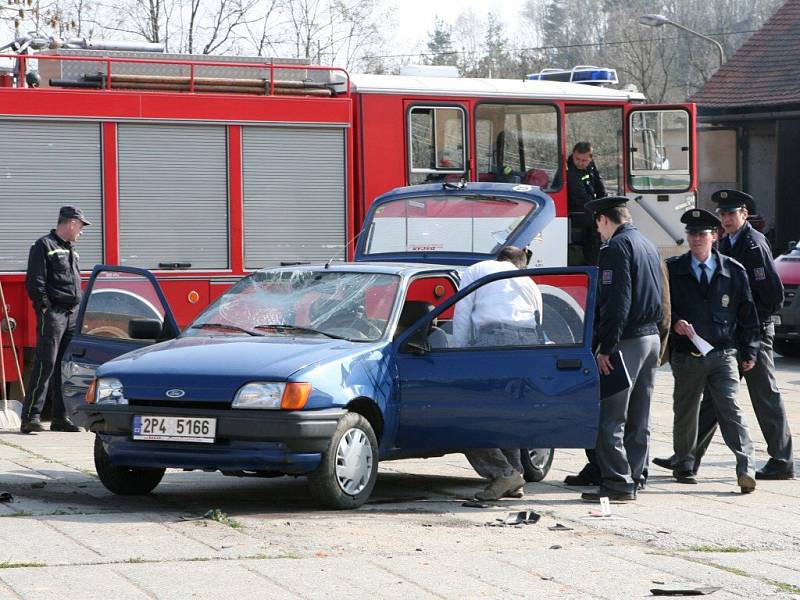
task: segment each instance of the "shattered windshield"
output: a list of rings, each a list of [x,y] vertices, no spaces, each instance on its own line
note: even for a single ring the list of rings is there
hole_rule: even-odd
[[[222,336],[226,335],[251,336],[296,336],[319,337],[357,341],[374,341],[380,339],[385,331],[398,289],[400,277],[388,274],[299,270],[278,270],[258,272],[242,280],[202,313],[186,331],[184,335]]]
[[[491,255],[497,251],[507,240],[524,219],[538,208],[536,203],[494,196],[450,196],[446,197],[418,197],[401,199],[387,203],[376,210],[369,228],[365,254],[420,252],[430,253],[441,252],[459,252]]]

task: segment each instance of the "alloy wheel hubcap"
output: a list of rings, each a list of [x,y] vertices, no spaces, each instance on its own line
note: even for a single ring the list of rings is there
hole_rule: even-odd
[[[337,483],[343,492],[352,496],[359,494],[368,484],[372,470],[373,460],[372,448],[365,432],[360,429],[352,428],[347,431],[340,440],[336,450],[336,462],[335,471]]]

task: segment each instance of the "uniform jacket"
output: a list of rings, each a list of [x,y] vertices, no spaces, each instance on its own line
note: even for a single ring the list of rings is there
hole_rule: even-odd
[[[38,239],[32,246],[29,253],[26,281],[27,292],[35,307],[39,310],[52,306],[71,308],[79,304],[81,297],[81,285],[78,255],[71,242],[64,241],[56,234],[55,230],[51,230],[50,234]]]
[[[765,323],[782,307],[783,299],[783,286],[776,271],[769,244],[763,234],[753,228],[749,223],[745,223],[732,247],[728,235],[724,236],[718,245],[720,252],[735,259],[745,267],[758,316],[760,322]]]
[[[670,340],[671,351],[692,352],[697,351],[689,338],[675,333],[674,324],[680,320],[685,320],[693,326],[698,335],[713,345],[715,349],[737,348],[740,361],[755,360],[760,346],[760,327],[744,267],[733,259],[713,250],[717,261],[717,267],[710,282],[708,293],[704,298],[701,292],[699,283],[692,269],[690,252],[667,260],[671,298],[671,310],[672,330]]]
[[[593,161],[589,163],[587,169],[581,170],[575,166],[570,155],[567,162],[568,208],[574,223],[579,220],[581,226],[591,222],[591,215],[586,215],[584,205],[590,200],[607,196],[603,181]]]
[[[621,225],[601,250],[599,264],[600,275],[597,320],[597,338],[600,354],[611,354],[621,339],[658,335],[658,324],[663,316],[662,305],[661,262],[656,248],[632,224],[626,223]]]

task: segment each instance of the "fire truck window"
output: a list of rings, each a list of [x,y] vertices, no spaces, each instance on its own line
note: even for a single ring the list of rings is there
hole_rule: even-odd
[[[631,178],[631,187],[637,191],[682,191],[688,189],[691,183],[690,163],[689,114],[684,110],[640,110],[631,112],[629,116],[629,127]]]
[[[558,126],[558,115],[555,107],[544,105],[513,105],[483,104],[476,109],[476,146],[480,180],[531,184],[546,189],[553,189],[560,160]]]
[[[444,180],[450,177],[458,179],[465,174],[466,158],[465,154],[464,111],[460,108],[452,107],[415,107],[410,110],[409,121],[410,167],[409,182],[413,184]]]
[[[581,105],[568,105],[566,109],[566,147],[569,154],[577,142],[590,142],[593,147],[593,159],[603,179],[606,192],[611,195],[619,195],[624,193],[622,172],[623,152],[622,132],[623,128],[623,113],[621,107],[604,107]]]

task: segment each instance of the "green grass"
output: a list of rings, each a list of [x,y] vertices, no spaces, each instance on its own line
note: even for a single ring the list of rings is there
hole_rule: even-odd
[[[794,585],[774,580],[766,579],[764,581],[769,584],[774,586],[780,590],[786,592],[794,594],[800,594],[800,587],[794,586]]]
[[[204,517],[235,529],[241,528],[242,524],[229,516],[219,508],[214,508],[205,513]]]
[[[37,567],[46,567],[47,565],[43,563],[39,563],[31,562],[30,563],[24,562],[16,563],[8,561],[0,562],[0,569],[22,568]]]
[[[700,545],[698,546],[692,546],[682,549],[684,551],[711,553],[740,553],[750,551],[746,548],[729,546]]]

